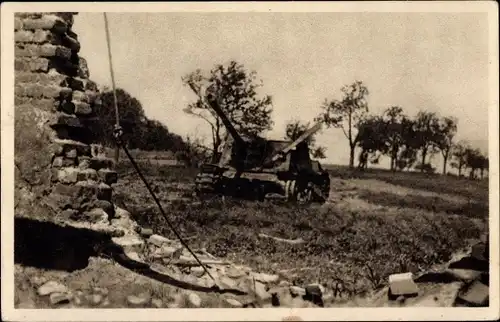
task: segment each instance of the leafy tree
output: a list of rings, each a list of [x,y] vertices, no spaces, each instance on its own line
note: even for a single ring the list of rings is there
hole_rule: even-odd
[[[292,141],[298,138],[311,127],[310,123],[303,123],[298,120],[291,120],[286,124],[285,131],[285,138]],[[326,158],[326,148],[322,146],[316,146],[316,138],[314,133],[304,140],[308,144],[312,158],[322,159]]]
[[[471,149],[468,143],[464,141],[460,141],[452,145],[452,146],[451,152],[452,160],[451,166],[457,169],[458,171],[458,175],[460,176],[462,175],[462,171],[467,165],[467,155],[469,150]]]
[[[386,125],[380,116],[370,116],[363,119],[358,125],[358,132],[355,139],[357,146],[361,148],[361,152],[359,156],[359,163],[358,168],[362,169],[366,168],[369,157],[372,156],[372,163],[379,161],[376,156],[377,152],[385,153],[387,148],[385,139],[385,129]]]
[[[139,135],[140,137],[142,128],[146,120],[145,114],[142,106],[140,102],[123,89],[119,88],[116,91],[117,102],[119,113],[119,121],[124,133],[123,138],[124,142],[131,148],[136,148],[138,144],[135,139]],[[116,123],[113,92],[106,89],[101,95],[101,106],[97,109],[96,113],[98,117],[99,123],[93,130],[103,145],[114,146],[113,130]]]
[[[436,148],[437,135],[439,127],[439,120],[436,114],[437,113],[425,111],[420,111],[416,117],[414,126],[415,134],[414,138],[416,146],[420,150],[421,160],[421,165],[425,165],[427,160],[427,156],[433,154],[437,152]],[[419,169],[423,172],[426,168],[422,167]]]
[[[383,120],[385,124],[385,128],[383,129],[387,148],[384,152],[386,154],[390,157],[390,169],[394,171],[397,167],[398,156],[401,152],[401,149],[404,148],[405,141],[412,139],[408,136],[404,136],[409,130],[405,128],[407,117],[403,112],[402,108],[398,106],[392,106],[385,110],[383,114]]]
[[[204,103],[210,94],[219,102],[222,110],[240,134],[245,135],[256,135],[271,128],[272,124],[271,116],[272,110],[272,96],[257,97],[257,89],[263,85],[256,82],[256,72],[246,70],[242,64],[232,61],[226,66],[219,64],[212,69],[206,77],[199,69],[183,77],[182,81],[192,89],[198,97],[196,101],[188,105],[184,111],[189,114],[201,118],[210,125],[212,136],[212,162],[217,162],[219,158],[219,148],[226,132],[219,116],[208,106]]]
[[[452,117],[445,117],[438,121],[437,128],[437,132],[436,147],[440,150],[443,157],[443,174],[446,174],[446,170],[449,157],[453,144],[453,139],[456,134],[457,130],[457,120]]]
[[[166,126],[157,120],[151,120],[146,117],[141,103],[124,90],[119,88],[116,92],[120,124],[124,131],[123,140],[127,147],[132,149],[174,151],[175,152],[187,148],[186,143],[181,136],[170,132]],[[116,122],[115,115],[113,91],[106,88],[101,94],[101,105],[96,111],[98,123],[91,125],[93,133],[97,139],[98,143],[111,147],[115,146],[113,135],[113,130]]]
[[[336,128],[341,128],[349,143],[350,150],[349,167],[354,168],[354,160],[356,144],[356,129],[368,111],[367,97],[369,93],[367,88],[362,81],[356,81],[351,84],[341,87],[342,96],[341,100],[325,100],[321,107],[323,111],[317,119],[323,121],[328,126]]]

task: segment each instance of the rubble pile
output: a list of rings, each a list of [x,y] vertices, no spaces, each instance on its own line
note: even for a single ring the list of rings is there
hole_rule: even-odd
[[[19,183],[16,191],[21,201],[15,215],[31,216],[34,208],[41,202],[55,213],[53,220],[85,222],[92,223],[104,221],[114,216],[114,208],[111,202],[112,191],[110,185],[117,181],[117,174],[113,169],[113,160],[100,156],[95,150],[94,139],[90,126],[97,121],[95,114],[100,102],[97,85],[89,79],[89,72],[84,59],[78,55],[80,45],[77,35],[72,31],[73,17],[76,13],[67,12],[61,13],[15,13],[15,85],[16,141],[16,164],[21,176],[34,177],[28,173],[29,169],[36,169],[40,178],[39,186],[43,189],[36,192],[32,189],[20,188]],[[36,202],[32,202],[32,209],[27,206],[25,201],[41,196]],[[23,181],[16,178],[16,183]]]

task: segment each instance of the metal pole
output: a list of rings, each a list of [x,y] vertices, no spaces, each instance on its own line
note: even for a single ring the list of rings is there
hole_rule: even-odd
[[[114,72],[112,62],[111,46],[108,22],[107,15],[105,12],[103,13],[104,17],[105,27],[107,43],[108,52],[108,56],[112,86],[114,101],[115,112],[116,122],[116,126],[119,126],[119,112],[117,102],[116,87],[115,83]],[[115,148],[115,163],[117,164],[119,160],[119,148],[118,144]]]

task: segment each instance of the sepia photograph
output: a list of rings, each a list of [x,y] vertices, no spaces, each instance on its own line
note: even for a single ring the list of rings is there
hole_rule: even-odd
[[[307,3],[297,2],[47,3],[2,3],[2,319],[19,321],[148,320],[314,320],[495,319],[499,318],[498,121],[498,5],[493,1]]]

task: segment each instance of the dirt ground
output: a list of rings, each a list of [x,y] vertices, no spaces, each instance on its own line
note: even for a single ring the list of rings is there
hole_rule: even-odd
[[[385,306],[386,302],[381,293],[387,285],[388,275],[410,271],[417,274],[449,261],[453,254],[479,241],[481,235],[488,231],[488,190],[484,182],[448,177],[424,177],[418,174],[397,174],[392,177],[383,172],[378,180],[373,172],[352,175],[333,169],[330,197],[326,204],[304,206],[287,204],[280,201],[251,202],[226,198],[207,201],[195,200],[192,194],[196,170],[169,166],[153,166],[148,163],[141,163],[141,168],[174,225],[192,248],[204,248],[215,256],[248,266],[255,270],[283,276],[293,285],[320,283],[330,289],[340,290],[340,297],[329,306]],[[155,307],[190,307],[189,292],[134,273],[108,259],[91,257],[88,267],[71,272],[54,271],[16,265],[16,304],[20,307],[50,307],[49,299],[35,296],[37,287],[49,280],[57,280],[75,291],[81,307],[131,307],[130,296],[149,299],[149,305]],[[116,205],[129,211],[139,225],[171,239],[176,238],[158,211],[145,186],[128,165],[119,167],[119,182],[112,187]],[[227,300],[229,295],[199,293],[203,307],[231,307]],[[431,284],[426,291],[446,306],[449,299],[442,289],[434,290]],[[283,243],[267,238],[262,238],[261,234],[287,239],[302,239],[303,243],[293,244]]]

